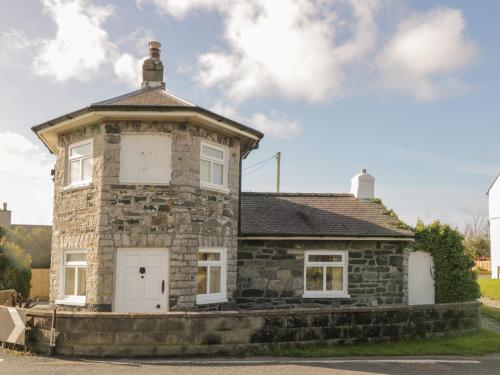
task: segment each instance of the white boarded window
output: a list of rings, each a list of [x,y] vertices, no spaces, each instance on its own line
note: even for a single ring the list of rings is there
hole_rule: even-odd
[[[198,254],[198,263],[197,280],[198,284],[197,291],[197,303],[200,304],[227,302],[226,293],[226,248],[200,248]]]
[[[210,143],[203,142],[201,143],[200,158],[200,183],[202,187],[213,188],[219,190],[227,190],[227,148],[221,146],[217,146]]]
[[[306,251],[304,262],[304,293],[303,297],[308,298],[347,298],[348,294],[347,283],[348,263],[347,259],[348,255],[348,251]]]
[[[125,134],[121,135],[120,164],[120,183],[151,184],[168,184],[171,179],[171,137],[167,134]]]
[[[93,142],[91,139],[69,145],[68,150],[68,186],[81,186],[89,184],[92,182],[92,164]]]

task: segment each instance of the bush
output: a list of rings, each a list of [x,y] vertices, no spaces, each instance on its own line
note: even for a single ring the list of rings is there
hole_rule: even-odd
[[[471,256],[466,253],[463,241],[463,237],[459,231],[437,221],[436,221],[427,226],[419,220],[415,229],[416,243],[415,249],[428,252],[433,256],[435,272],[434,270],[436,304],[437,303],[458,302],[471,301],[479,298],[480,292],[476,274],[472,269],[475,264]]]
[[[7,253],[4,250],[3,246],[0,246],[0,290],[5,289],[13,289],[20,293],[25,297],[29,297],[31,276],[31,271],[28,267],[21,264],[9,257]],[[6,231],[0,226],[0,242]]]

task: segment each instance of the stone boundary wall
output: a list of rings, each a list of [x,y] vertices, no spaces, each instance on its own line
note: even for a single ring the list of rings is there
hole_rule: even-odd
[[[63,312],[57,314],[56,327],[56,354],[103,357],[123,356],[128,357],[178,355],[224,354],[233,355],[249,353],[256,347],[260,350],[277,343],[289,345],[316,344],[338,344],[385,341],[410,338],[440,337],[476,331],[480,328],[480,304],[476,302],[413,306],[392,306],[372,308],[339,308],[280,310],[227,311],[217,312],[175,312],[164,314],[73,313]],[[51,311],[27,310],[27,316],[32,318],[32,327],[29,338],[29,345],[35,352],[48,353],[51,322]]]

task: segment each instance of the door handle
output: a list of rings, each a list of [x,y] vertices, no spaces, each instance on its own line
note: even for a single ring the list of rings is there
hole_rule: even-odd
[[[165,280],[162,280],[161,285],[161,294],[164,294],[165,288]]]

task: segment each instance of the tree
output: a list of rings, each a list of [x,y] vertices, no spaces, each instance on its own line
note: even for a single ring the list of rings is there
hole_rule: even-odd
[[[427,225],[420,221],[416,225],[415,232],[416,242],[415,249],[428,252],[433,256],[434,264],[434,271],[436,303],[458,302],[471,301],[479,298],[480,292],[476,274],[472,269],[474,262],[472,257],[465,251],[464,238],[458,230],[437,221]]]
[[[5,289],[13,289],[20,293],[25,297],[29,296],[30,289],[31,273],[30,268],[22,264],[11,256],[8,250],[6,251],[4,243],[6,231],[3,227],[0,227],[0,290]]]
[[[42,227],[26,228],[21,226],[10,228],[7,232],[7,241],[12,244],[16,245],[31,257],[31,268],[50,268],[50,262],[51,238],[51,227]]]
[[[490,258],[490,248],[489,225],[489,221],[486,215],[477,214],[466,220],[464,231],[464,244],[466,252],[475,259],[482,258]]]

